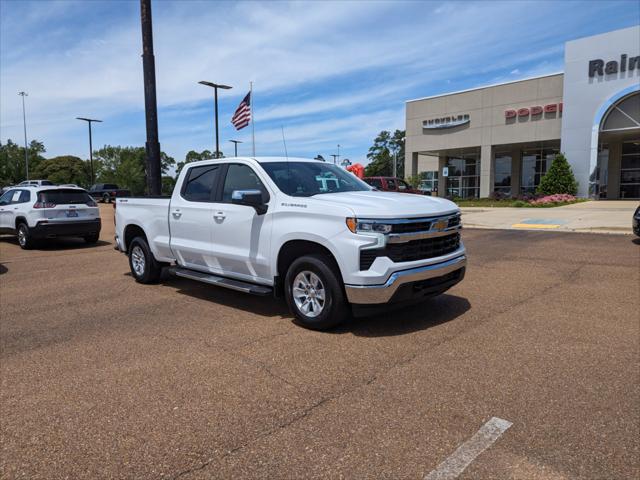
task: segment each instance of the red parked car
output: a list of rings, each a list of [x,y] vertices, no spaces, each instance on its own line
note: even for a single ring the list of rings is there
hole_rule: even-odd
[[[392,177],[384,177],[381,176],[377,177],[364,177],[363,180],[370,185],[375,188],[382,191],[392,191],[396,192],[418,194],[423,195],[425,192],[412,187],[405,181],[401,179]]]

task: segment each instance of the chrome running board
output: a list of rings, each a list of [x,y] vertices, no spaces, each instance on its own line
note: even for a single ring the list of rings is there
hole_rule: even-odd
[[[272,293],[273,289],[267,286],[259,285],[206,273],[179,267],[173,267],[169,270],[177,276],[194,280],[209,284],[256,295],[268,295]]]

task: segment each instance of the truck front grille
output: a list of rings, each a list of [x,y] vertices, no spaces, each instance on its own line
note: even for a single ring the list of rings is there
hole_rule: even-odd
[[[369,249],[361,250],[360,255],[360,270],[368,270],[371,266],[377,257],[387,257],[395,263],[413,261],[427,259],[441,256],[456,251],[460,246],[460,234],[456,232],[449,235],[422,239],[401,243],[390,243],[386,247],[378,249]]]

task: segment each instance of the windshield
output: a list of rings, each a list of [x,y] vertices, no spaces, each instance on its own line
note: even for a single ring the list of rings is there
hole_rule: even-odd
[[[260,164],[282,192],[291,196],[309,196],[326,193],[333,193],[357,191],[370,191],[371,187],[351,173],[344,170],[334,165],[318,162],[266,162]]]

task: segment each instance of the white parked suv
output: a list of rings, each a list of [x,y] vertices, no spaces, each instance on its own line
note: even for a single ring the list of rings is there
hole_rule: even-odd
[[[465,249],[460,238],[460,211],[454,203],[440,198],[376,191],[352,174],[336,166],[315,160],[271,158],[230,158],[190,163],[182,169],[171,198],[118,198],[116,204],[116,247],[128,255],[132,274],[139,283],[150,283],[159,280],[162,267],[169,266],[175,275],[249,293],[284,295],[292,312],[298,321],[309,328],[324,329],[338,324],[350,314],[350,306],[362,307],[415,300],[442,293],[463,279],[466,265]]]
[[[101,227],[101,223],[98,206],[84,189],[68,187],[48,186],[17,186],[9,188],[0,198],[0,233],[16,235],[20,246],[24,249],[31,249],[37,241],[49,238],[66,236],[83,237],[87,243],[94,243],[98,241]]]

